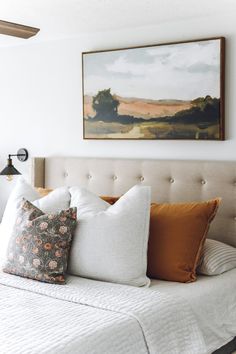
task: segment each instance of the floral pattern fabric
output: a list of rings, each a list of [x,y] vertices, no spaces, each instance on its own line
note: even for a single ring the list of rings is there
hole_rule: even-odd
[[[72,208],[51,214],[45,214],[24,198],[20,205],[17,213],[17,217],[13,233],[8,246],[7,258],[2,271],[9,273],[45,282],[63,284],[65,281],[65,273],[67,269],[68,258],[74,230],[76,226],[76,208]]]

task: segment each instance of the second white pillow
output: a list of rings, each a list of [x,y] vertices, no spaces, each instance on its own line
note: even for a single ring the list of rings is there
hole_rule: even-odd
[[[144,286],[149,284],[149,280],[146,275],[147,261],[147,247],[149,230],[150,210],[150,187],[137,185],[132,188],[124,195],[112,206],[101,199],[92,193],[82,188],[76,187],[70,188],[71,198],[71,207],[77,207],[78,225],[73,239],[70,256],[69,267],[69,272],[75,275],[100,280],[125,284],[136,286]]]

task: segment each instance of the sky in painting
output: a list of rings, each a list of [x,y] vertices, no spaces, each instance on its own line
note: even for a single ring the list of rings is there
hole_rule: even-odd
[[[214,97],[220,97],[220,40],[209,40],[196,42],[178,44],[123,50],[102,52],[98,53],[84,54],[83,58],[84,72],[84,94],[94,95],[100,90],[111,88],[111,93],[124,97],[134,97],[157,100],[162,99],[171,99],[190,100],[200,96],[210,95]]]

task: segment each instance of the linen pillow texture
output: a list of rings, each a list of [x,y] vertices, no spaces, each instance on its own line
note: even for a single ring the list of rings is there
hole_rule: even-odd
[[[45,214],[28,201],[23,199],[17,211],[17,217],[13,232],[8,246],[7,259],[3,267],[4,272],[13,274],[45,282],[63,284],[65,281],[65,274],[67,267],[67,262],[72,239],[72,235],[76,225],[76,208],[67,209],[55,214]]]
[[[198,265],[202,248],[206,238],[211,222],[214,218],[219,205],[220,199],[214,199],[204,202],[183,203],[171,204],[153,204],[151,208],[151,217],[149,241],[148,252],[148,275],[153,278],[181,282],[191,282],[196,280],[196,269]]]
[[[201,263],[198,269],[198,274],[211,275],[218,275],[230,270],[236,267],[236,248],[218,241],[210,239],[207,239],[203,248]]]
[[[5,257],[8,243],[13,231],[13,230],[15,224],[16,216],[19,204],[23,198],[27,199],[44,212],[47,213],[55,212],[69,208],[70,200],[70,194],[68,188],[64,187],[56,189],[51,193],[43,198],[41,198],[38,192],[28,183],[22,178],[19,178],[9,197],[3,216],[0,228],[0,263]]]
[[[69,273],[88,278],[136,286],[147,286],[150,282],[146,275],[147,263],[147,247],[149,227],[150,211],[150,187],[137,185],[132,188],[124,195],[112,206],[97,196],[83,188],[75,187],[70,188],[71,198],[71,207],[77,207],[77,216],[79,220],[79,225],[76,229],[72,244],[69,263]]]

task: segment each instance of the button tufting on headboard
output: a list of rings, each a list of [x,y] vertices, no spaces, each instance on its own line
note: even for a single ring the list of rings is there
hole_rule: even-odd
[[[200,200],[206,200],[217,197],[222,197],[222,202],[216,217],[211,226],[209,233],[209,237],[221,240],[229,244],[236,246],[236,173],[236,161],[230,161],[225,162],[215,161],[184,161],[121,159],[62,157],[51,157],[49,158],[37,158],[33,159],[32,179],[34,186],[43,187],[54,188],[65,185],[69,186],[74,185],[78,185],[83,186],[100,195],[113,196],[119,196],[123,194],[132,186],[138,183],[146,184],[152,186],[152,201],[160,202],[180,202]]]

